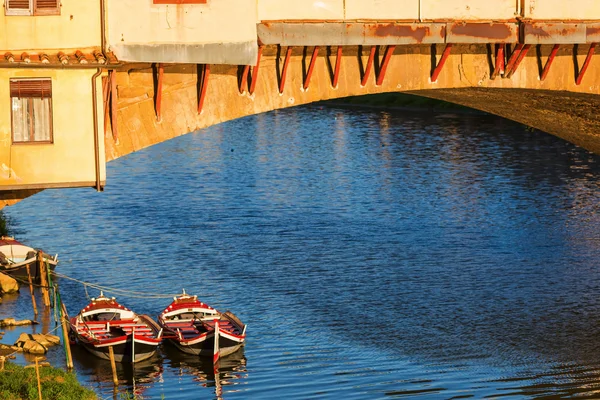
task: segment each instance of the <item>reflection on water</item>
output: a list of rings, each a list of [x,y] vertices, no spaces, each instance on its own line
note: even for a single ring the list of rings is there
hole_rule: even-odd
[[[209,362],[177,354],[166,346],[153,362],[120,372],[123,386],[143,393],[144,398],[306,399],[311,398],[460,398],[596,396],[600,385],[600,289],[598,228],[600,221],[599,157],[552,137],[495,117],[422,114],[304,107],[241,119],[187,135],[110,163],[108,186],[102,195],[89,190],[47,191],[7,209],[26,241],[61,256],[60,272],[84,281],[138,292],[173,293],[184,289],[220,310],[230,309],[249,325],[245,352],[230,367],[224,362],[216,373]],[[104,397],[113,395],[109,365],[82,353],[76,357],[79,377]],[[61,294],[72,313],[87,304],[86,291],[79,283],[61,280]],[[142,298],[118,298],[138,313],[156,315],[170,301],[154,297]],[[0,308],[29,318],[30,306],[9,305]],[[64,362],[59,348],[48,354],[57,366]]]

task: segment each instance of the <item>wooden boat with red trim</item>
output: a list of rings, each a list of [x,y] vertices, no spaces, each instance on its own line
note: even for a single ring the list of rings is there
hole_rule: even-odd
[[[58,262],[58,254],[53,257],[41,251],[25,245],[11,237],[5,236],[0,236],[0,272],[5,273],[14,277],[28,280],[27,265],[29,265],[32,278],[35,282],[40,282],[38,259],[38,252],[42,253],[43,260],[53,271]]]
[[[162,330],[158,324],[147,315],[139,315],[120,304],[114,298],[107,298],[100,292],[100,296],[91,300],[90,304],[83,308],[78,315],[69,319],[71,334],[75,337],[76,341],[92,354],[100,358],[110,360],[108,348],[112,346],[116,362],[138,362],[153,357],[162,339]]]
[[[180,350],[186,353],[195,355],[226,356],[240,349],[245,344],[246,326],[234,314],[229,311],[222,313],[210,306],[198,300],[197,296],[187,295],[184,290],[181,296],[175,297],[173,302],[158,316],[158,322],[164,332],[164,338],[174,345]]]

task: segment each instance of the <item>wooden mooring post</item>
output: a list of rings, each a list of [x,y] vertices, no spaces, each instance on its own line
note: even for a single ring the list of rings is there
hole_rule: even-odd
[[[29,288],[31,296],[34,313],[36,320],[37,318],[38,312],[35,298],[33,284],[29,264],[27,264],[26,267],[28,278]]]
[[[109,355],[111,366],[113,378],[113,382],[115,387],[118,386],[118,379],[117,375],[116,366],[113,348],[112,346],[108,346],[109,348]]]
[[[38,250],[38,273],[40,277],[40,282],[43,296],[44,304],[48,309],[51,306],[49,294],[46,266],[46,263],[44,262],[42,252]]]

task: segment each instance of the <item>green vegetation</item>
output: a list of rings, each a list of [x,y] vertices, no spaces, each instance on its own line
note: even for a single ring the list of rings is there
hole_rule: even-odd
[[[357,96],[334,100],[333,103],[363,106],[385,107],[394,108],[406,108],[417,109],[415,108],[442,110],[454,110],[473,112],[478,112],[478,111],[456,104],[420,96],[402,93],[385,93],[381,94],[374,94],[361,96]]]
[[[82,387],[77,380],[75,375],[54,367],[40,367],[40,378],[42,390],[42,398],[45,400],[94,400],[98,398],[92,390]],[[0,371],[0,399],[7,400],[38,400],[38,395],[37,379],[35,368],[25,368],[13,363],[7,362],[3,371]]]
[[[1,210],[0,213],[0,236],[10,236],[11,231],[10,226],[10,221],[8,217],[7,218]]]

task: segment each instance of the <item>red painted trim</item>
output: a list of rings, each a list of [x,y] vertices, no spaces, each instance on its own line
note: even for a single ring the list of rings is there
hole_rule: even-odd
[[[595,52],[596,43],[592,43],[590,46],[589,50],[583,65],[580,72],[578,74],[576,80],[576,85],[580,85],[589,65],[593,56]]]
[[[342,46],[338,46],[337,51],[336,61],[334,73],[334,76],[332,84],[335,89],[338,85],[339,75],[341,67],[341,60],[342,56],[343,48]]]
[[[202,111],[203,106],[206,95],[207,88],[208,84],[208,80],[210,75],[210,64],[204,64],[204,68],[202,79],[202,83],[200,88],[200,92],[198,104],[198,113],[199,115]]]
[[[287,49],[283,67],[281,75],[281,79],[279,89],[279,93],[282,94],[284,90],[285,83],[288,66],[289,62],[292,52],[292,48],[290,45]]]
[[[390,59],[394,52],[396,46],[394,45],[387,45],[386,49],[380,70],[376,81],[376,85],[378,86],[382,85],[385,78],[385,76]]]
[[[512,76],[516,71],[522,60],[523,60],[531,46],[531,45],[527,44],[525,45],[524,45],[519,54],[511,71],[507,74],[507,78],[511,78]]]
[[[155,102],[155,109],[156,113],[157,121],[161,121],[162,101],[162,87],[164,71],[164,67],[162,63],[157,64],[157,75],[158,73],[157,82],[157,90]]]
[[[371,46],[371,48],[368,61],[365,70],[364,75],[361,81],[361,86],[365,86],[368,80],[369,75],[371,70],[373,66],[375,53],[376,51],[376,46]]]
[[[257,60],[256,66],[253,69],[250,77],[251,81],[249,92],[250,95],[254,94],[258,77],[258,73],[261,59],[264,46],[259,46]]]
[[[110,107],[111,109],[111,126],[112,130],[113,140],[117,141],[118,139],[117,111],[117,93],[116,74],[115,70],[110,70],[109,74],[111,87],[110,91],[111,93],[110,101],[111,103]]]
[[[308,89],[312,75],[314,68],[318,55],[319,50],[319,46],[315,46],[313,50],[309,67],[304,84],[304,90]]]
[[[496,77],[504,72],[505,72],[505,44],[503,43],[499,43],[501,44],[496,44],[496,61],[494,70],[491,76],[492,80],[496,78]]]
[[[510,57],[507,64],[504,72],[504,76],[507,77],[510,73],[514,67],[514,65],[520,53],[524,46],[523,44],[517,44]]]
[[[559,44],[555,44],[549,56],[541,75],[540,78],[541,81],[544,81],[549,71],[553,61],[558,51],[560,46]]]
[[[239,93],[242,94],[245,92],[245,88],[247,84],[247,79],[250,68],[250,65],[245,65],[242,74],[239,86]]]
[[[450,42],[449,44],[447,44],[442,54],[441,58],[433,72],[431,78],[431,82],[436,82],[441,71],[451,51],[452,45]]]

